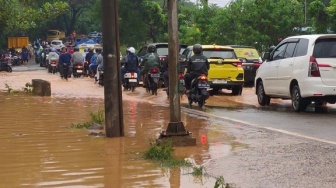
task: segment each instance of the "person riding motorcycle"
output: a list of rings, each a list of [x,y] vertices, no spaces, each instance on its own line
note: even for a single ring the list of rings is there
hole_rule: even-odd
[[[85,61],[89,62],[90,65],[91,61],[92,56],[96,53],[94,53],[92,48],[90,48],[89,47],[88,52],[85,57]]]
[[[137,79],[139,82],[140,71],[139,67],[138,69],[139,63],[138,57],[135,54],[135,48],[133,47],[128,47],[126,51],[127,53],[125,57],[123,57],[123,67],[121,69],[121,79],[123,84],[125,84],[125,80],[124,76],[126,72],[136,72],[137,74]]]
[[[102,50],[100,49],[96,49],[96,53],[92,56],[90,62],[91,60],[91,64],[89,65],[89,69],[93,77],[96,74],[97,68],[100,63],[102,63],[103,59],[103,55],[102,57],[101,52]]]
[[[79,48],[75,47],[74,49],[74,53],[72,55],[72,64],[73,66],[77,64],[83,65],[83,57],[82,53],[79,52]]]
[[[56,49],[55,48],[51,48],[51,51],[48,55],[47,59],[50,63],[51,60],[56,60],[57,62],[59,58],[59,54],[58,54]]]
[[[210,67],[207,57],[202,54],[202,46],[199,44],[195,44],[193,47],[193,49],[194,55],[190,57],[190,58],[187,65],[187,71],[185,77],[184,76],[185,80],[186,91],[187,95],[190,91],[191,87],[191,83],[193,79],[198,77],[200,74],[204,74],[208,75],[208,71]]]
[[[163,89],[164,91],[168,90],[169,84],[169,56],[167,56],[167,58],[162,62],[162,66],[161,70],[163,71],[163,75],[164,83],[165,88]],[[181,47],[182,46],[178,45],[178,51],[179,56],[177,64],[178,72],[179,73],[184,73],[186,66],[186,57],[183,55],[179,53],[181,51]]]
[[[147,74],[150,70],[154,68],[158,68],[159,70],[159,56],[156,51],[156,46],[154,45],[149,45],[147,49],[147,53],[144,57],[144,59],[142,63],[141,64],[143,67],[141,71],[141,73],[143,77],[143,83],[144,87],[146,86],[145,83],[145,79],[147,75]]]

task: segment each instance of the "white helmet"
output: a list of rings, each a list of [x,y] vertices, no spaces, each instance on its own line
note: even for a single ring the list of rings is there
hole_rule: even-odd
[[[135,51],[134,47],[131,47],[127,49],[128,52],[129,50],[129,52],[134,54],[135,52]]]

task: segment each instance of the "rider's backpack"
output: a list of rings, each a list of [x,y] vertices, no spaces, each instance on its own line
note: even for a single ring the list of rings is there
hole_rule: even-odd
[[[147,58],[147,62],[148,64],[151,68],[156,67],[159,65],[158,58],[157,58],[158,56],[154,53],[150,53],[152,54],[149,54]]]

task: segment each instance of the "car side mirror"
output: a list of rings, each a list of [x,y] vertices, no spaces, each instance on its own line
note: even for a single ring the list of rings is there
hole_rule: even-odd
[[[270,60],[270,52],[265,52],[263,55],[263,60]]]

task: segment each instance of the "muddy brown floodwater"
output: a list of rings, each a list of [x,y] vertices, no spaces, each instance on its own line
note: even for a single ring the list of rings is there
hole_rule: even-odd
[[[165,129],[169,121],[169,106],[145,102],[153,100],[147,97],[141,101],[132,98],[132,94],[123,101],[125,136],[121,138],[109,138],[88,136],[89,131],[70,128],[71,123],[81,123],[89,120],[89,113],[103,109],[102,88],[92,83],[92,80],[84,78],[80,82],[73,79],[66,83],[54,75],[48,75],[52,83],[52,97],[36,97],[23,94],[14,94],[0,93],[0,148],[1,152],[0,159],[0,187],[8,188],[23,187],[90,187],[94,188],[103,187],[156,187],[213,187],[216,181],[215,177],[193,177],[190,173],[192,169],[177,168],[171,169],[163,168],[152,162],[142,158],[142,153],[149,148],[149,140],[157,138],[160,132]],[[182,120],[185,124],[188,131],[192,132],[197,141],[197,147],[176,148],[174,153],[178,158],[189,160],[197,166],[206,164],[209,160],[225,156],[247,146],[235,141],[235,137],[225,134],[227,127],[199,115],[187,115],[182,112]],[[83,97],[83,90],[72,92],[87,82],[93,85],[87,86],[91,92],[87,95],[91,98]],[[19,84],[10,80],[5,82],[18,89],[30,80],[18,80]],[[48,78],[42,76],[44,73],[36,72],[35,78]],[[55,85],[68,85],[63,90]],[[71,86],[76,88],[70,91]],[[77,92],[79,97],[74,98]],[[26,72],[27,75],[35,73]],[[133,95],[141,95],[140,92]]]

